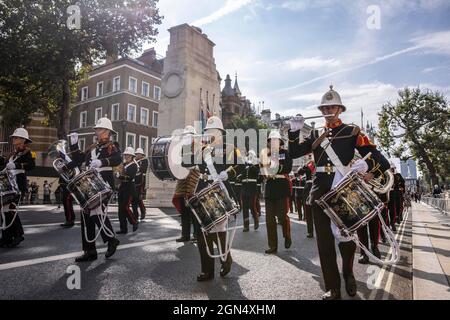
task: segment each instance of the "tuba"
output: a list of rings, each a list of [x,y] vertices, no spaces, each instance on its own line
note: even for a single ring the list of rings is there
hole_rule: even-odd
[[[371,186],[373,191],[379,194],[384,194],[390,191],[391,188],[394,182],[394,178],[393,174],[390,169],[387,169],[380,177],[371,179],[371,180],[367,182]],[[387,181],[383,185],[383,180]]]
[[[72,161],[67,154],[66,150],[67,142],[64,140],[58,140],[57,142],[53,143],[49,150],[49,155],[57,158],[53,162],[53,166],[63,180],[68,183],[80,173],[80,171],[78,168],[70,169],[67,166],[68,163]]]

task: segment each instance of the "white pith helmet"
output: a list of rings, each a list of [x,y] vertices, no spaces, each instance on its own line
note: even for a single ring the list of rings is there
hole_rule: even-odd
[[[204,130],[217,129],[224,131],[225,131],[223,125],[222,121],[219,117],[215,116],[213,116],[208,119],[207,124]]]
[[[337,92],[333,90],[333,86],[331,85],[330,84],[330,89],[328,92],[324,94],[322,98],[321,103],[318,107],[320,111],[320,109],[325,106],[339,106],[342,108],[342,112],[346,112],[346,108],[342,103],[342,101],[340,96]]]
[[[10,137],[16,137],[25,139],[27,142],[31,143],[32,141],[29,137],[28,131],[26,129],[22,128],[17,128],[14,132]]]
[[[127,147],[123,153],[123,155],[130,155],[134,157],[135,155],[135,153],[134,148],[131,147]]]
[[[100,118],[97,122],[93,129],[106,129],[111,131],[112,133],[117,134],[117,133],[113,128],[111,120],[108,120],[110,119],[103,117],[105,118]]]

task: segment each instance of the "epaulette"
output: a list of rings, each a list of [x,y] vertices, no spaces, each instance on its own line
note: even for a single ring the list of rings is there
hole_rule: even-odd
[[[352,128],[352,130],[351,135],[353,136],[357,136],[361,131],[360,127],[356,125],[355,125],[351,124],[353,125],[349,125],[347,126]]]

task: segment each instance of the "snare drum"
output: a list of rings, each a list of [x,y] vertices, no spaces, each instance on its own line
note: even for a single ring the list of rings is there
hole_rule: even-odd
[[[4,170],[0,172],[0,207],[9,205],[10,203],[15,201],[19,195],[20,194],[16,181],[15,177],[9,171],[5,170]]]
[[[213,227],[226,220],[229,216],[237,214],[239,212],[239,208],[234,200],[229,195],[225,186],[222,182],[218,181],[204,189],[189,199],[188,203],[204,231],[209,232]]]
[[[83,210],[92,210],[100,206],[103,201],[108,200],[111,196],[113,192],[109,185],[102,178],[96,169],[91,169],[78,175],[74,178],[71,181],[68,185],[67,188],[72,194],[80,205]]]
[[[160,180],[180,180],[184,179],[189,175],[189,169],[182,167],[182,146],[180,137],[176,136],[174,137],[158,137],[153,143],[150,149],[150,168],[154,175]]]
[[[351,172],[334,188],[315,202],[324,210],[324,211],[338,228],[345,234],[349,234],[354,232],[360,227],[366,224],[382,210],[384,205],[377,196],[363,180],[360,174],[356,172]]]

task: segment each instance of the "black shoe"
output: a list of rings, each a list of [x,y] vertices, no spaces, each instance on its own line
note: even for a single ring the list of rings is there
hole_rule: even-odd
[[[66,222],[66,223],[59,225],[62,227],[66,228],[70,228],[74,226],[74,223]]]
[[[106,259],[107,258],[110,258],[116,251],[117,247],[120,243],[120,241],[118,239],[114,238],[108,242],[108,248],[105,254]]]
[[[341,300],[341,294],[339,289],[331,289],[331,290],[322,295],[322,300]]]
[[[398,231],[397,230],[395,225],[392,225],[392,231],[394,232]]]
[[[8,241],[2,238],[1,240],[0,238],[0,247],[1,247],[3,248],[8,246],[9,243],[10,245],[11,241],[12,240],[8,240]]]
[[[244,227],[243,230],[243,232],[249,232],[249,227]]]
[[[231,255],[224,264],[223,262],[220,272],[220,276],[223,277],[224,277],[230,272],[233,260],[232,261]]]
[[[254,230],[258,230],[259,226],[259,218],[257,218],[256,220],[255,218],[254,225]]]
[[[307,236],[307,238],[314,238],[313,234],[312,233],[308,233]]]
[[[269,254],[276,254],[277,252],[277,248],[270,248],[264,251],[266,252],[264,253]]]
[[[13,248],[18,246],[24,239],[24,238],[25,237],[22,236],[14,238],[12,242],[8,244],[7,245],[8,248]]]
[[[373,255],[379,259],[381,259],[381,255],[380,252],[377,247],[373,247],[372,250]]]
[[[292,243],[292,242],[291,238],[285,238],[285,248],[288,249],[291,247]]]
[[[96,250],[91,250],[93,251],[86,251],[80,256],[75,259],[75,262],[84,262],[93,261],[97,259],[97,254]]]
[[[367,264],[369,263],[369,259],[367,255],[363,254],[362,254],[358,260],[358,263],[363,264]]]
[[[145,215],[141,215],[140,219],[141,221],[145,219],[146,216]]]
[[[387,241],[385,237],[382,237],[381,239],[383,244],[386,244]]]
[[[136,232],[138,229],[139,223],[137,223],[133,225],[133,230],[132,228],[133,232]]]
[[[347,293],[350,297],[354,297],[356,295],[357,291],[356,281],[352,273],[351,275],[344,277],[345,281],[345,286]]]
[[[124,230],[120,230],[115,233],[117,234],[126,234],[129,232]]]
[[[213,279],[214,277],[214,275],[212,274],[202,273],[197,276],[197,281],[200,282],[209,281]]]
[[[176,242],[186,242],[190,241],[190,238],[188,237],[181,237],[177,239],[176,238]]]

